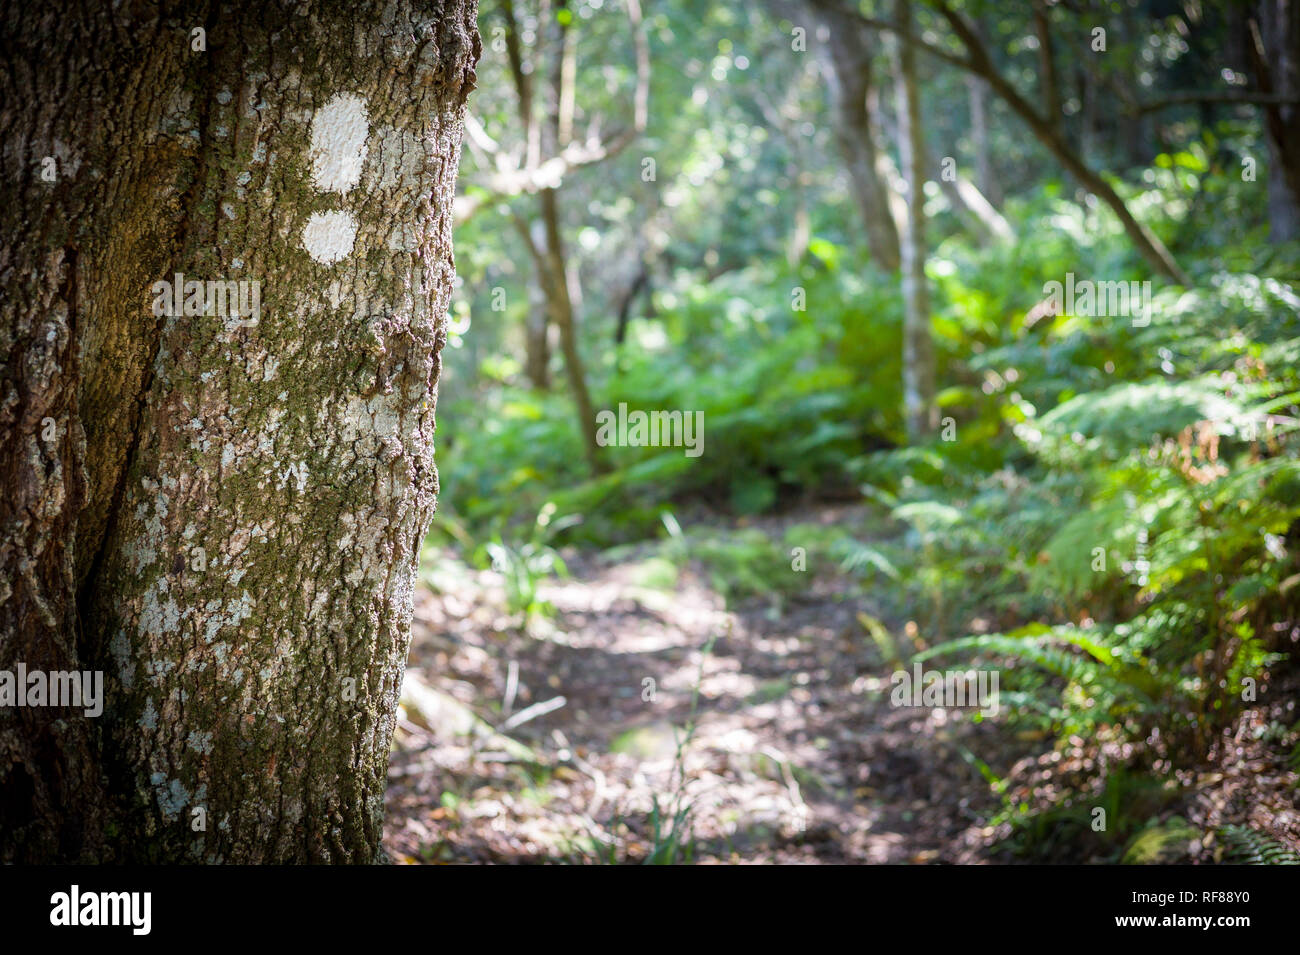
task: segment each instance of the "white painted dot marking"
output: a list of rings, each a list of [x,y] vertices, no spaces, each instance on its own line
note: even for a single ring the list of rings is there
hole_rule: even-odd
[[[314,183],[320,191],[345,194],[359,183],[367,151],[368,122],[366,101],[363,97],[349,93],[340,93],[331,98],[313,117],[311,129],[311,155]]]
[[[319,263],[331,264],[344,258],[352,252],[358,226],[352,214],[340,211],[314,212],[310,217],[303,231],[303,243],[310,256]]]

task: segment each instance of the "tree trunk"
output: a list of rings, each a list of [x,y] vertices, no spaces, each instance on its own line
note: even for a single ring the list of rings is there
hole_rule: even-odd
[[[564,250],[555,189],[543,189],[539,195],[540,208],[546,231],[545,254],[547,267],[541,277],[545,286],[552,323],[559,329],[561,351],[575,407],[587,462],[593,473],[602,473],[605,469],[597,439],[595,412],[587,386],[585,368],[579,349],[574,305],[570,285],[571,278]]]
[[[975,155],[975,183],[981,194],[993,209],[1000,210],[1004,202],[1004,195],[994,169],[992,158],[989,120],[990,102],[990,88],[987,80],[968,72],[965,77],[967,87],[972,147]],[[986,37],[984,19],[976,17],[972,22],[972,31],[984,42]]]
[[[568,260],[563,241],[557,187],[549,187],[539,190],[539,207],[543,231],[542,254],[538,261],[538,277],[543,286],[548,305],[549,320],[559,331],[561,352],[575,407],[588,466],[594,474],[604,471],[597,435],[594,409],[587,386],[585,367],[580,354],[576,317],[581,305],[580,286]],[[552,24],[552,65],[547,122],[542,126],[543,144],[548,155],[557,155],[570,142],[572,121],[574,76],[574,35],[568,30],[568,21],[556,16]],[[557,10],[565,10],[568,0],[557,0]]]
[[[903,340],[903,378],[904,410],[910,439],[914,441],[933,432],[938,425],[935,397],[935,362],[931,335],[928,286],[925,273],[926,256],[924,198],[924,164],[925,150],[915,63],[915,50],[909,43],[898,41],[896,45],[898,66],[896,82],[900,159],[908,189],[907,201],[908,221],[902,243],[901,273],[905,313]],[[910,0],[897,0],[897,19],[904,31],[910,35],[912,16]]]
[[[543,250],[545,246],[545,233],[540,221],[530,222],[517,213],[512,213],[512,219],[533,263],[536,281],[528,285],[529,308],[524,323],[525,347],[525,373],[532,389],[542,392],[550,390],[550,362],[552,351],[552,331],[551,318],[553,310],[546,278],[548,260]]]
[[[954,176],[950,179],[944,170],[942,159],[931,155],[927,144],[922,164],[924,170],[939,170],[939,185],[949,202],[968,230],[982,243],[1013,240],[1015,235],[1010,224],[983,194],[980,189],[958,170],[954,169]],[[905,179],[886,153],[880,157],[885,180],[894,195],[901,195],[906,190]],[[892,141],[900,141],[902,134],[897,124],[891,126],[886,113],[879,112],[885,135]],[[901,203],[903,213],[896,217],[907,223],[908,215],[905,203]]]
[[[1096,86],[1094,79],[1084,65],[1079,65],[1075,72],[1075,77],[1081,109],[1079,124],[1078,151],[1083,162],[1090,166],[1095,162],[1098,142],[1098,116]]]
[[[539,281],[529,286],[529,309],[525,322],[525,372],[531,387],[537,391],[548,391],[550,387],[550,321],[549,310]]]
[[[881,173],[868,104],[871,87],[871,36],[852,12],[845,10],[837,0],[814,0],[813,8],[829,30],[829,56],[825,71],[832,107],[835,137],[846,168],[854,200],[862,217],[871,256],[881,268],[892,271],[900,267],[899,229],[891,212],[888,193]]]
[[[644,258],[639,258],[637,271],[632,281],[618,296],[614,307],[617,318],[614,339],[615,346],[622,346],[625,341],[633,304],[637,296],[648,288],[649,278],[649,271],[648,266]]]
[[[105,704],[99,719],[70,708],[0,708],[0,856],[6,861],[372,862],[379,854],[388,751],[408,645],[415,561],[435,505],[434,404],[452,275],[451,215],[463,114],[479,49],[474,0],[359,0],[355,4],[217,4],[161,13],[154,5],[40,4],[5,10],[11,66],[0,75],[5,174],[17,186],[1,211],[7,240],[0,255],[5,380],[0,426],[6,496],[0,503],[0,670],[103,670]],[[190,306],[175,314],[161,285],[180,275]],[[243,312],[217,293],[217,281],[244,282]]]
[[[968,74],[966,80],[968,91],[972,144],[975,153],[976,171],[976,182],[980,191],[994,209],[1000,209],[1003,203],[1002,191],[993,166],[990,149],[988,124],[989,90],[987,80]]]
[[[1269,157],[1267,187],[1271,239],[1280,242],[1300,238],[1300,107],[1293,104],[1272,104],[1264,108]],[[1259,27],[1262,52],[1256,47],[1255,65],[1262,93],[1293,97],[1300,92],[1300,12],[1292,0],[1263,0],[1259,10]]]
[[[1063,138],[1065,134],[1061,102],[1060,83],[1057,71],[1049,20],[1041,0],[1034,0],[1032,13],[1039,58],[1039,85],[1042,96],[1042,111],[1048,122]]]

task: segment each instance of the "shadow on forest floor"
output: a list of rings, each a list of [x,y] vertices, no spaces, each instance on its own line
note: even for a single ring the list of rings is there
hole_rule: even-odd
[[[416,680],[436,691],[440,718],[422,719],[408,689],[391,770],[386,848],[397,861],[643,861],[654,851],[653,801],[664,805],[679,790],[691,808],[691,838],[677,860],[864,862],[977,861],[989,834],[976,827],[999,803],[977,771],[962,758],[962,742],[992,729],[928,710],[890,707],[889,668],[856,621],[866,606],[844,579],[810,575],[810,589],[780,606],[758,597],[729,610],[696,569],[687,569],[669,586],[645,586],[638,553],[614,562],[600,553],[569,558],[570,578],[549,581],[541,594],[557,608],[554,619],[526,634],[505,612],[498,574],[467,570],[454,594],[418,593],[410,667]],[[511,660],[518,665],[518,691],[513,713],[562,695],[565,704],[508,731],[527,751],[499,752],[500,741],[447,732],[448,697],[501,726]],[[678,762],[676,741],[690,725],[696,686],[693,733]]]
[[[1166,765],[1130,773],[1122,755],[1083,739],[1058,749],[1042,735],[1014,731],[1002,719],[972,722],[971,712],[890,705],[891,666],[862,628],[860,614],[881,615],[857,585],[832,569],[808,573],[807,587],[795,594],[757,596],[728,606],[696,561],[666,575],[653,543],[613,551],[565,554],[571,576],[541,584],[556,613],[525,628],[507,611],[502,575],[449,561],[437,595],[424,585],[417,592],[410,660],[390,770],[385,847],[394,862],[646,862],[971,863],[1012,860],[1008,847],[1018,839],[1038,862],[1113,862],[1154,830],[1169,841],[1149,861],[1210,861],[1218,855],[1213,834],[1221,824],[1245,823],[1300,846],[1295,777],[1260,738],[1265,727],[1288,714],[1257,709],[1242,714],[1229,764],[1172,773]],[[743,523],[776,539],[793,520],[863,521],[862,512],[830,509]],[[1124,806],[1124,830],[1099,835],[1090,828],[1090,806],[1117,800]],[[986,822],[1012,804],[1032,811],[1018,816],[1023,828]],[[673,807],[690,806],[689,827],[672,825]],[[1003,781],[1004,794],[995,793],[980,769]],[[1294,686],[1279,686],[1279,698],[1294,701]]]

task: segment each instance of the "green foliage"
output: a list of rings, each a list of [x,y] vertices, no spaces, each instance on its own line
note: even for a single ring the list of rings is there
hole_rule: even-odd
[[[688,802],[674,806],[670,799],[663,800],[656,794],[653,798],[650,816],[652,847],[651,852],[645,861],[646,865],[662,865],[687,864],[692,860],[693,846],[691,839],[691,807]]]
[[[1118,629],[1107,633],[1064,625],[1055,627],[1035,623],[1010,633],[972,636],[940,644],[916,655],[915,661],[946,654],[968,654],[999,658],[1009,662],[1002,703],[1032,722],[1045,718],[1062,735],[1096,731],[1102,725],[1122,726],[1134,737],[1140,737],[1158,717],[1175,718],[1180,712],[1179,702],[1187,704],[1188,689],[1159,669],[1151,658],[1141,655]],[[1055,678],[1049,685],[1032,676],[1027,678],[1015,669],[1015,663],[1035,667]],[[1056,700],[1042,696],[1042,690],[1049,689]]]
[[[644,863],[652,865],[667,865],[690,862],[693,855],[693,805],[686,791],[686,753],[696,733],[700,686],[705,665],[717,638],[712,636],[702,649],[700,668],[693,686],[685,732],[679,732],[674,728],[675,748],[670,781],[670,791],[665,794],[653,794],[650,816],[652,849]]]
[[[1231,864],[1270,865],[1300,865],[1300,855],[1266,834],[1245,826],[1229,825],[1219,829],[1218,833],[1226,848],[1224,862]]]
[[[563,515],[582,515],[567,537],[576,542],[607,544],[652,533],[664,506],[687,498],[703,500],[736,514],[759,514],[793,498],[849,489],[852,469],[866,449],[898,437],[898,339],[864,338],[865,322],[879,320],[868,302],[846,289],[862,287],[859,276],[811,271],[806,277],[755,268],[713,285],[694,288],[661,314],[666,326],[679,325],[686,344],[645,347],[623,355],[617,374],[593,388],[598,408],[671,409],[703,413],[703,455],[688,458],[681,447],[607,447],[610,474],[588,478],[569,403],[565,398],[494,385],[484,395],[445,404],[440,413],[459,422],[458,438],[438,450],[444,495],[442,502],[476,536],[503,534],[551,501]],[[809,309],[818,308],[818,321],[791,310],[790,289],[806,281]]]
[[[513,614],[522,614],[526,620],[536,615],[550,616],[554,610],[550,603],[539,598],[538,591],[540,581],[551,576],[567,576],[567,569],[558,552],[546,542],[553,533],[562,528],[563,522],[551,523],[556,507],[549,503],[542,508],[535,520],[530,538],[518,544],[506,544],[498,534],[484,545],[479,557],[488,559],[493,569],[502,575],[505,586],[507,610]]]
[[[531,313],[529,255],[511,220],[528,217],[533,198],[517,197],[463,227],[458,266],[466,281],[453,315],[440,417],[452,437],[438,445],[443,531],[505,575],[512,611],[544,614],[539,580],[563,569],[555,545],[650,549],[639,570],[647,585],[670,586],[691,567],[732,604],[761,597],[776,610],[809,579],[791,569],[792,547],[848,575],[879,616],[860,614],[865,636],[891,664],[911,650],[889,632],[906,620],[919,660],[966,661],[1000,670],[1004,720],[1064,743],[1075,735],[1197,761],[1240,713],[1242,681],[1262,679],[1290,648],[1278,636],[1300,611],[1300,464],[1294,433],[1300,421],[1300,246],[1268,239],[1267,188],[1240,176],[1241,159],[1269,154],[1261,124],[1235,108],[1176,107],[1148,118],[1162,133],[1143,157],[1117,141],[1092,141],[1086,151],[1136,216],[1171,248],[1193,285],[1179,288],[1150,273],[1110,208],[1082,194],[1024,131],[992,122],[993,158],[1010,193],[1001,207],[1019,239],[975,242],[942,192],[927,193],[932,321],[944,435],[906,445],[901,416],[902,301],[897,276],[880,271],[862,250],[860,216],[844,188],[820,77],[810,64],[757,55],[776,34],[761,5],[691,7],[672,0],[646,17],[655,65],[650,122],[640,147],[563,181],[565,242],[584,292],[579,341],[595,408],[703,412],[703,455],[688,458],[681,448],[604,447],[604,473],[590,473],[557,356],[550,391],[523,386],[521,328]],[[1209,4],[1196,31],[1180,31],[1171,16],[1108,12],[1110,54],[1089,60],[1090,89],[1129,88],[1140,79],[1148,94],[1197,88],[1205,70],[1220,75],[1222,13]],[[1102,805],[1141,804],[1099,837],[1078,805],[1010,817],[1017,842],[1031,858],[1085,855],[1101,839],[1106,858],[1145,857],[1188,835],[1141,776],[1108,775]],[[605,4],[574,15],[578,70],[605,44],[620,52],[605,72],[578,86],[575,123],[618,111],[631,79],[627,33]],[[1149,322],[1044,310],[1044,284],[1076,278],[1151,283]],[[924,77],[927,131],[973,167],[963,79],[941,68]],[[866,534],[802,524],[778,538],[753,527],[716,527],[826,501],[866,504],[874,523]],[[979,18],[999,70],[1031,68],[1022,17],[1006,5],[963,3],[963,12]],[[680,804],[654,802],[650,818],[657,862],[680,859],[690,818]],[[649,242],[659,256],[616,346],[620,269]],[[489,92],[480,113],[492,134],[517,134],[510,96]],[[1045,13],[1058,36],[1077,26],[1062,4]],[[948,33],[933,11],[918,10],[920,29]],[[658,180],[641,179],[642,156],[658,156]],[[1006,783],[971,754],[995,787]],[[801,117],[786,130],[773,117]]]
[[[983,398],[965,395],[954,406],[972,426],[959,425],[955,439],[876,455],[857,472],[869,482],[863,489],[896,520],[896,535],[850,551],[849,565],[879,586],[900,570],[893,611],[918,621],[931,646],[919,659],[972,657],[1003,669],[1003,700],[1011,718],[1060,735],[1101,731],[1141,741],[1154,729],[1202,754],[1239,708],[1241,686],[1278,658],[1260,627],[1290,604],[1286,594],[1300,567],[1292,540],[1300,515],[1300,465],[1292,444],[1297,421],[1297,373],[1292,359],[1300,331],[1294,290],[1270,277],[1218,274],[1201,291],[1158,296],[1150,328],[1109,327],[1058,317],[1032,340],[1022,330],[1001,342],[978,321],[971,329],[993,345],[971,364],[984,372]],[[1012,624],[996,633],[960,634],[971,618]]]
[[[1009,824],[1009,832],[1000,847],[1026,862],[1068,861],[1078,863],[1089,861],[1147,863],[1170,851],[1185,852],[1188,843],[1200,835],[1177,816],[1167,817],[1179,794],[1166,780],[1120,767],[1109,773],[1095,791],[1080,795],[1045,810],[1032,811],[1029,804],[1007,805],[992,822]]]
[[[1122,864],[1139,865],[1170,864],[1186,862],[1194,846],[1199,842],[1201,834],[1180,817],[1173,817],[1165,822],[1147,827],[1128,846],[1120,860]]]

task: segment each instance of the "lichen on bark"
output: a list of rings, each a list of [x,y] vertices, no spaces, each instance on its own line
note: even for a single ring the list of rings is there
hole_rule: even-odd
[[[65,547],[62,591],[12,594],[0,606],[7,660],[32,649],[30,605],[55,603],[55,630],[78,666],[106,670],[108,706],[84,744],[94,759],[108,839],[83,836],[76,856],[147,860],[370,862],[378,852],[388,748],[407,648],[415,564],[437,495],[432,436],[440,351],[452,279],[451,212],[464,106],[479,48],[473,2],[214,6],[196,17],[159,11],[149,23],[87,13],[80,38],[136,30],[138,60],[60,48],[69,75],[98,77],[81,95],[88,110],[123,104],[117,135],[78,124],[86,158],[64,192],[85,211],[63,243],[75,251],[74,279],[55,279],[61,259],[30,222],[48,214],[29,170],[20,206],[5,224],[29,232],[17,246],[34,278],[3,279],[26,292],[5,342],[8,362],[29,360],[46,325],[78,360],[75,381],[37,367],[6,426],[5,444],[30,448],[29,419],[52,401],[64,404],[69,440],[56,459],[65,473],[44,480],[65,497],[46,536]],[[179,274],[188,280],[261,282],[256,325],[217,315],[154,315],[150,288]],[[355,227],[351,246],[335,257],[314,254],[308,226],[315,214],[343,217]],[[340,97],[353,105],[345,135],[312,137],[313,119]],[[4,157],[27,169],[59,121],[51,118]],[[19,103],[65,108],[34,71]],[[18,566],[35,545],[21,541],[3,557]],[[69,496],[71,464],[80,464],[84,487]],[[204,26],[206,50],[191,49],[190,30]],[[58,297],[71,281],[78,293],[75,308]],[[46,840],[30,852],[66,857]],[[0,809],[0,830],[22,814]],[[5,127],[28,121],[5,108]],[[40,751],[26,774],[41,779]],[[50,499],[22,473],[19,485]],[[71,446],[84,429],[84,454]]]

